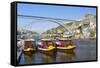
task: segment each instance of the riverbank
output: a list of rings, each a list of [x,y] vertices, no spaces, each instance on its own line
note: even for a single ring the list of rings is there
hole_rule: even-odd
[[[73,39],[77,39],[84,40],[96,40],[96,37],[92,37],[84,36],[76,36],[74,37],[73,38]]]

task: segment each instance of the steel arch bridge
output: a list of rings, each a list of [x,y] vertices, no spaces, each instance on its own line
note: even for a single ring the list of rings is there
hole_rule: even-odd
[[[47,21],[55,23],[63,27],[64,27],[65,31],[67,31],[71,34],[72,34],[72,30],[70,29],[68,28],[70,27],[67,27],[64,25],[65,24],[60,22],[67,22],[65,21],[71,22],[72,21],[79,22],[75,20],[64,19],[54,18],[46,17],[36,16],[24,15],[16,15],[19,17],[24,18],[28,18],[35,19],[37,21],[35,22],[42,21]],[[33,23],[34,22],[30,23],[27,25],[23,27],[27,27],[28,25],[28,27],[33,24]]]

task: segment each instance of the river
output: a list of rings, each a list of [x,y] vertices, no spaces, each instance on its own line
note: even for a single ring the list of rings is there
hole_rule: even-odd
[[[65,52],[61,52],[57,50],[54,55],[49,55],[41,53],[38,51],[35,52],[30,54],[25,54],[23,53],[20,60],[19,65],[23,64],[21,65],[26,64],[34,64],[49,63],[64,62],[68,62],[83,61],[87,61],[96,60],[96,40],[74,40],[73,42],[76,44],[77,48],[71,52],[67,53]]]

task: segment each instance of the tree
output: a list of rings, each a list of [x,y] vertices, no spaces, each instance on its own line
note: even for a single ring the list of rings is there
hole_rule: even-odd
[[[85,14],[85,16],[83,16],[87,19],[90,19],[94,17],[94,15],[90,14]]]

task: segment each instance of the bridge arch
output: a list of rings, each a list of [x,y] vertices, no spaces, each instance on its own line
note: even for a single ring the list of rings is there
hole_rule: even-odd
[[[71,35],[72,33],[72,32],[69,28],[64,25],[65,24],[60,21],[62,20],[66,20],[64,19],[58,19],[48,18],[44,17],[46,18],[42,17],[34,16],[27,16],[23,15],[25,16],[21,15],[17,15],[24,18],[28,18],[26,17],[31,18],[32,18],[36,20],[36,22],[41,21],[47,21],[58,24],[58,25],[62,26],[65,30],[66,31],[68,31]],[[33,22],[31,22],[31,23],[25,26],[26,27],[33,24]],[[70,21],[74,21],[72,20],[67,20]]]

